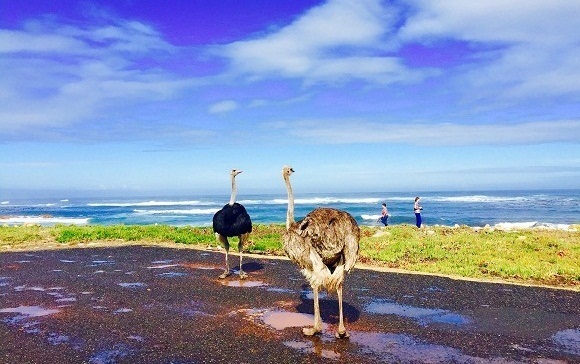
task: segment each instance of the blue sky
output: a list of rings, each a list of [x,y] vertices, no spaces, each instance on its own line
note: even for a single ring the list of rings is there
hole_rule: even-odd
[[[364,0],[308,1],[232,0],[196,1],[62,1],[55,4],[42,0],[19,1],[0,0],[0,196],[19,190],[97,191],[101,194],[188,193],[220,193],[229,191],[229,170],[236,168],[246,171],[238,177],[240,193],[284,192],[280,169],[287,163],[298,171],[292,178],[298,192],[471,190],[492,189],[578,188],[580,169],[580,2],[574,0],[532,1],[384,1]]]

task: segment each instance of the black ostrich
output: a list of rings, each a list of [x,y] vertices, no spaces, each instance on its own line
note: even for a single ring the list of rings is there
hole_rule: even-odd
[[[226,251],[225,258],[225,272],[218,277],[222,279],[231,274],[229,269],[228,256],[229,246],[228,237],[232,237],[237,236],[239,240],[238,247],[240,258],[240,263],[239,276],[241,280],[248,276],[242,269],[242,253],[243,247],[249,236],[252,230],[252,223],[249,215],[243,205],[235,202],[235,199],[237,190],[235,177],[243,171],[234,169],[230,173],[231,177],[232,187],[231,198],[228,204],[227,204],[213,216],[213,228],[216,238],[224,247]]]

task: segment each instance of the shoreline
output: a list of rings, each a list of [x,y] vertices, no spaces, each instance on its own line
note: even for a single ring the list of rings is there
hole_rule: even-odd
[[[532,229],[570,231],[576,231],[580,230],[580,222],[567,224],[535,221],[522,221],[520,222],[500,222],[492,225],[488,224],[481,226],[459,225],[461,224],[448,225],[434,224],[430,225],[424,224],[421,228],[440,228],[455,228],[468,227],[474,230],[492,230],[507,231]],[[92,226],[112,226],[120,224],[125,225],[121,223],[105,224],[94,224],[89,221],[93,218],[88,217],[84,218],[77,218],[55,217],[50,215],[32,216],[22,216],[0,215],[0,226],[10,226],[14,227],[23,226],[34,226],[51,227],[57,225]],[[137,226],[164,225],[178,227],[196,227],[203,228],[212,226],[208,224],[202,225],[197,225],[189,224],[179,225],[156,223],[150,224],[127,224],[127,226]],[[370,228],[383,228],[384,226],[376,223],[369,224],[358,224]],[[279,222],[265,223],[259,223],[253,225],[283,225],[284,221]],[[389,224],[389,226],[399,226],[408,225],[408,223],[402,223],[398,224]]]

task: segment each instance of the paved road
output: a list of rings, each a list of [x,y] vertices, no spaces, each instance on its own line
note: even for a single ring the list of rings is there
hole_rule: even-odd
[[[0,254],[0,363],[375,363],[379,362],[414,363],[580,363],[580,292],[452,280],[440,277],[378,272],[358,269],[347,277],[345,292],[345,312],[350,339],[336,340],[333,335],[337,324],[337,302],[334,296],[322,296],[321,306],[325,332],[316,338],[303,338],[299,326],[311,323],[313,310],[311,292],[295,266],[290,261],[251,257],[244,260],[244,269],[250,277],[242,284],[235,275],[223,281],[216,279],[221,272],[223,254],[216,252],[156,247],[127,246],[116,248],[96,248],[4,253]]]

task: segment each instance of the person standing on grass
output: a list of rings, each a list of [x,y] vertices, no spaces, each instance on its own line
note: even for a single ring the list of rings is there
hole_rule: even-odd
[[[380,220],[380,222],[384,224],[384,226],[387,226],[388,224],[388,220],[387,222],[389,215],[388,210],[386,204],[387,203],[382,203],[382,210]]]
[[[417,196],[415,199],[414,206],[414,211],[416,219],[416,225],[419,229],[421,226],[422,221],[421,214],[421,210],[424,209],[420,206],[419,201],[420,203],[420,197]]]

